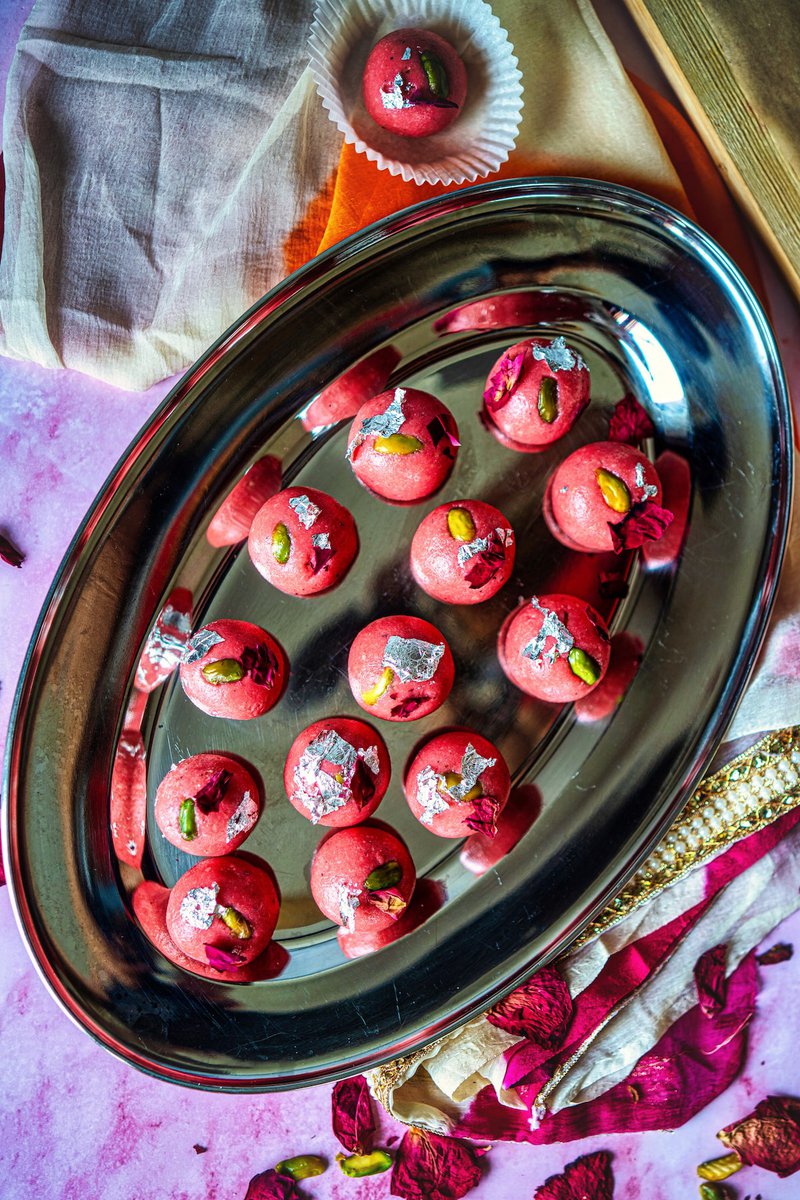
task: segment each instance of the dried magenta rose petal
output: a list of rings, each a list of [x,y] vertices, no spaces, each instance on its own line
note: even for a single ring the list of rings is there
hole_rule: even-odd
[[[674,513],[650,500],[633,504],[625,517],[619,522],[615,524],[609,522],[608,526],[610,531],[614,552],[619,553],[624,550],[640,548],[646,540],[657,541],[673,521]]]
[[[611,1155],[604,1150],[580,1157],[565,1166],[564,1173],[548,1178],[534,1193],[533,1200],[613,1200],[614,1181],[611,1169]]]
[[[616,405],[609,421],[608,440],[632,443],[653,435],[655,431],[653,423],[643,406],[629,392]]]
[[[464,820],[465,825],[474,832],[481,833],[492,840],[497,834],[496,820],[499,808],[498,802],[494,797],[481,796],[472,803],[472,811]]]
[[[503,541],[496,530],[490,536],[487,549],[479,552],[473,556],[471,568],[463,576],[472,589],[478,589],[494,578],[505,562],[505,546]]]
[[[281,1175],[272,1168],[251,1178],[244,1200],[302,1200],[302,1196],[294,1180],[286,1175]]]
[[[239,955],[214,946],[206,945],[204,948],[207,960],[210,966],[216,970],[225,971],[231,971],[239,969],[243,964]]]
[[[260,685],[273,686],[278,667],[278,662],[265,644],[261,643],[256,647],[247,647],[239,660],[246,674],[249,674],[255,683]]]
[[[332,1094],[332,1125],[334,1134],[342,1145],[351,1153],[366,1154],[372,1147],[372,1140],[375,1130],[375,1120],[367,1081],[363,1075],[358,1076],[335,1083]]]
[[[334,556],[334,550],[329,547],[325,547],[314,545],[312,550],[311,565],[312,574],[318,574]]]
[[[232,776],[231,772],[225,769],[219,769],[193,797],[196,806],[204,813],[216,812],[225,795]]]
[[[447,439],[451,447],[455,448],[459,448],[461,444],[457,436],[448,429],[447,425],[442,417],[437,415],[427,426],[433,445],[436,447],[443,438]]]
[[[780,1097],[768,1097],[757,1105],[755,1111],[743,1119],[724,1128],[718,1135],[722,1142],[737,1153],[745,1164],[757,1166],[774,1172],[781,1178],[789,1176],[800,1169],[800,1100]]]
[[[766,951],[755,957],[759,965],[764,966],[775,965],[793,958],[793,945],[786,943],[777,943]]]
[[[508,402],[521,374],[524,361],[524,351],[512,358],[504,357],[496,373],[490,378],[489,383],[483,395],[487,408],[494,411],[502,407]]]
[[[392,717],[405,718],[409,716],[423,703],[430,699],[428,695],[408,697],[398,704],[392,707],[390,711]]]
[[[516,989],[486,1013],[489,1022],[513,1034],[525,1037],[545,1048],[556,1049],[562,1045],[572,1017],[573,1002],[565,982],[555,967],[545,966],[528,981]]]
[[[13,567],[20,568],[25,559],[25,555],[6,537],[0,534],[0,559]]]
[[[390,1194],[409,1200],[458,1200],[476,1187],[481,1180],[482,1171],[478,1158],[487,1151],[488,1147],[471,1146],[458,1139],[435,1134],[412,1127],[404,1136],[398,1148],[391,1176]]]
[[[727,982],[725,973],[727,949],[727,944],[721,944],[706,951],[697,961],[694,968],[694,976],[700,1008],[707,1017],[715,1016],[724,1009],[727,996]]]

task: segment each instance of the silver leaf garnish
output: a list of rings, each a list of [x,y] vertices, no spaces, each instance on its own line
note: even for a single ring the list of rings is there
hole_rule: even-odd
[[[411,58],[411,46],[405,48],[402,56],[401,57],[401,61],[409,61]]]
[[[449,804],[441,789],[445,784],[444,777],[436,773],[431,766],[426,766],[420,773],[417,780],[417,789],[416,798],[423,811],[420,817],[420,823],[431,826],[435,816],[448,810]]]
[[[186,895],[180,904],[180,915],[188,924],[197,929],[202,930],[210,928],[217,910],[217,896],[220,886],[213,882],[210,886],[193,888]]]
[[[564,624],[560,621],[555,612],[540,605],[538,599],[535,595],[531,600],[532,607],[543,613],[544,617],[543,623],[535,639],[523,648],[522,655],[534,661],[538,661],[541,657],[553,664],[558,657],[567,655],[574,644],[574,640],[570,632]],[[553,638],[556,643],[544,652],[544,646],[549,638]]]
[[[478,538],[459,547],[457,555],[459,566],[464,567],[471,558],[480,553],[486,551],[489,547],[492,535],[490,534],[483,538]],[[493,532],[497,535],[503,547],[508,547],[513,542],[513,533],[511,529],[504,529],[498,526]]]
[[[312,544],[316,547],[323,549],[331,549],[330,538],[327,532],[312,534]]]
[[[294,796],[307,810],[313,823],[343,807],[352,797],[352,782],[359,754],[354,747],[333,730],[324,730],[313,739],[303,752],[294,770]],[[339,769],[332,774],[323,768],[326,763]],[[335,778],[336,773],[340,776],[340,781]]]
[[[645,501],[658,494],[658,488],[654,485],[645,483],[644,468],[642,462],[637,462],[634,469],[635,481],[636,486],[642,490],[642,501]]]
[[[203,628],[193,635],[186,644],[182,657],[183,663],[190,664],[202,659],[211,649],[215,645],[223,641],[223,637],[215,631]]]
[[[249,791],[245,791],[239,804],[229,819],[226,826],[226,843],[233,841],[240,833],[251,830],[258,816],[258,807],[256,802]]]
[[[341,923],[351,934],[354,930],[355,924],[355,912],[360,906],[360,902],[357,894],[352,893],[344,883],[339,885],[338,896],[338,903]]]
[[[367,768],[375,775],[379,774],[380,767],[380,763],[377,746],[371,746],[357,751],[359,758],[361,758]]]
[[[394,79],[390,90],[381,89],[381,99],[384,108],[388,110],[397,110],[410,107],[410,103],[403,95],[403,77],[399,72]]]
[[[476,785],[484,770],[495,765],[497,758],[483,758],[470,742],[465,749],[460,768],[461,782],[453,787],[447,789],[449,793],[457,802],[461,802],[472,788]]]
[[[388,638],[384,652],[382,666],[391,668],[401,682],[423,682],[432,679],[445,651],[445,643],[433,644],[417,638],[403,638],[393,634]]]
[[[563,336],[559,336],[550,342],[543,345],[532,344],[532,354],[534,359],[543,360],[552,371],[569,370],[577,366],[578,369],[586,369],[585,363],[579,354],[568,347]]]
[[[321,509],[311,501],[309,497],[305,494],[289,499],[289,506],[293,509],[299,520],[305,529],[310,529],[321,514]]]
[[[405,397],[405,389],[396,388],[392,400],[384,412],[365,419],[357,433],[348,447],[347,457],[350,462],[355,451],[370,435],[384,437],[391,436],[400,431],[406,419],[403,412],[402,404]]]

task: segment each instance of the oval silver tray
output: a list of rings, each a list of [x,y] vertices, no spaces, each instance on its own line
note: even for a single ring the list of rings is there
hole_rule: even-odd
[[[110,1050],[154,1075],[203,1087],[247,1090],[282,1088],[353,1073],[421,1045],[485,1008],[567,944],[625,881],[672,821],[719,741],[741,694],[768,617],[786,536],[791,474],[789,409],[776,347],[761,309],[742,276],[715,244],[685,217],[635,192],[590,181],[549,179],[497,182],[438,199],[385,219],[319,257],[275,289],[216,344],[171,393],[116,467],[65,558],[37,627],[16,701],[6,778],[5,832],[10,882],[21,928],[43,979],[68,1013]],[[230,749],[252,761],[265,779],[266,811],[246,848],[272,863],[284,894],[278,937],[289,957],[279,977],[252,985],[205,980],[173,966],[149,943],[133,915],[131,895],[143,877],[170,884],[192,861],[163,842],[148,813],[148,846],[141,872],[115,860],[109,830],[109,779],[136,665],[150,627],[174,585],[195,593],[194,625],[223,614],[257,621],[279,637],[293,665],[289,689],[271,715],[254,722],[214,721],[188,704],[174,677],[150,697],[144,719],[149,798],[172,761],[202,749]],[[679,560],[655,572],[631,566],[628,597],[613,612],[613,629],[627,629],[646,645],[642,667],[612,718],[593,724],[528,700],[507,683],[495,659],[496,630],[520,597],[590,580],[597,564],[554,543],[541,517],[541,495],[548,472],[573,446],[605,436],[610,408],[629,390],[645,404],[657,426],[651,453],[669,446],[691,462],[692,494],[688,534]],[[344,669],[349,641],[368,620],[397,610],[419,613],[441,628],[455,652],[458,679],[448,705],[424,721],[381,728],[392,753],[394,779],[378,814],[406,837],[419,869],[447,899],[420,928],[369,958],[348,961],[307,893],[308,862],[322,832],[298,815],[283,796],[281,763],[297,730],[328,713],[360,713],[348,691]],[[308,434],[299,418],[317,393],[360,359],[391,343],[400,358],[389,382],[429,388],[455,410],[463,444],[453,476],[437,498],[413,507],[388,506],[358,486],[344,458],[348,422]],[[343,585],[326,596],[301,601],[278,593],[256,574],[243,547],[214,551],[204,537],[210,516],[251,462],[267,451],[282,458],[285,481],[329,490],[353,510],[360,530],[360,556]],[[402,764],[419,737],[452,723],[475,727],[500,744],[518,785],[536,784],[543,810],[519,844],[480,879],[464,868],[457,843],[435,837],[412,818],[401,795]],[[485,375],[497,355],[520,336],[545,331],[565,334],[591,365],[593,402],[567,440],[540,454],[519,454],[496,443],[477,418]],[[477,495],[498,505],[516,528],[520,550],[514,577],[493,601],[467,609],[442,606],[418,591],[407,570],[407,546],[418,521],[438,502]],[[521,296],[527,319],[507,326],[503,305],[461,306],[510,294]]]

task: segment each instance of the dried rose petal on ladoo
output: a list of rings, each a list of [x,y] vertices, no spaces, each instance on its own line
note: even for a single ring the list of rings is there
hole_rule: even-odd
[[[535,785],[522,785],[511,789],[509,798],[497,821],[496,834],[490,838],[483,833],[475,832],[467,839],[462,848],[459,857],[463,866],[478,877],[494,866],[517,844],[539,816],[542,806],[541,794]]]
[[[137,690],[148,694],[167,679],[180,662],[191,631],[192,592],[186,588],[178,587],[171,592],[148,637],[137,668],[134,685]]]
[[[391,925],[403,915],[414,891],[416,876],[414,864],[404,842],[393,830],[379,822],[372,821],[327,835],[319,845],[312,860],[310,881],[313,898],[324,915],[350,932],[374,931]]]
[[[510,615],[500,632],[498,643],[498,656],[504,671],[512,683],[531,696],[552,703],[568,703],[584,697],[602,680],[607,670],[610,656],[610,638],[603,618],[583,600],[564,594],[551,594],[533,598]]]
[[[515,543],[513,531],[504,515],[491,505],[475,500],[458,500],[440,506],[423,519],[413,537],[410,554],[411,571],[416,581],[425,592],[434,598],[450,604],[476,604],[488,599],[497,593],[510,577],[514,565]]]
[[[326,493],[310,488],[291,487],[279,492],[262,506],[253,520],[248,539],[248,550],[253,563],[261,575],[281,591],[299,597],[314,595],[329,589],[341,581],[354,561],[358,550],[358,536],[355,522],[347,509]]]
[[[450,838],[462,838],[479,831],[491,837],[497,833],[496,821],[508,799],[510,788],[509,770],[501,753],[490,741],[473,731],[461,730],[441,734],[427,741],[415,754],[408,767],[404,781],[405,796],[411,810],[420,822],[438,836]]]
[[[284,768],[284,786],[290,802],[296,810],[313,823],[329,827],[348,827],[365,820],[377,809],[387,789],[391,776],[390,758],[385,743],[378,733],[364,721],[352,718],[334,717],[311,724],[297,736],[289,751]]]
[[[368,489],[385,499],[397,502],[415,502],[432,494],[445,482],[453,468],[459,443],[455,419],[445,405],[431,394],[413,388],[397,388],[392,392],[384,392],[366,402],[359,410],[349,432],[347,455],[356,476]]]
[[[288,663],[280,646],[271,635],[253,623],[229,619],[222,619],[208,623],[193,634],[186,646],[180,669],[181,683],[186,696],[207,715],[243,720],[262,716],[276,704],[281,695],[288,669]]]
[[[532,338],[519,342],[504,352],[491,369],[484,393],[484,414],[489,427],[494,427],[503,437],[522,449],[536,449],[550,444],[566,434],[589,403],[590,393],[590,373],[582,357],[560,336],[553,339]]]
[[[343,927],[338,930],[337,939],[341,950],[346,957],[355,958],[374,953],[416,929],[444,904],[445,893],[442,885],[428,878],[419,878],[416,883],[415,890],[406,910],[396,922],[379,930],[351,931]]]
[[[647,539],[658,539],[673,520],[672,513],[661,506],[662,490],[660,479],[652,462],[634,447],[622,442],[608,441],[588,444],[573,452],[554,471],[548,482],[543,507],[545,518],[553,535],[567,547],[585,552],[636,549]]]
[[[399,615],[377,619],[361,630],[352,643],[348,660],[348,677],[353,696],[361,707],[373,716],[392,721],[416,720],[433,712],[448,698],[454,679],[454,663],[448,644],[436,627],[420,618]]]
[[[160,831],[172,844],[190,854],[200,856],[221,856],[235,851],[249,835],[259,818],[261,808],[260,787],[254,775],[237,758],[217,752],[207,752],[191,756],[174,765],[159,785],[156,794],[154,814]]]
[[[210,522],[206,532],[207,541],[214,547],[238,544],[248,536],[255,515],[267,500],[281,489],[281,464],[279,459],[271,455],[266,455],[252,464],[222,503]]]
[[[188,870],[172,887],[167,908],[167,931],[179,950],[198,962],[227,967],[252,961],[266,948],[276,927],[280,905],[280,897],[270,872],[243,857],[227,856],[204,860]]]
[[[365,66],[362,81],[362,95],[367,112],[379,126],[401,136],[415,138],[429,136],[449,126],[459,114],[466,98],[467,78],[465,67],[455,50],[446,40],[430,30],[404,28],[385,35],[371,50]]]

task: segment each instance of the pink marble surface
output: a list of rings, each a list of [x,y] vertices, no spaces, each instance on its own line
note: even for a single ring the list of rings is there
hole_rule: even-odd
[[[329,1128],[329,1087],[271,1096],[232,1096],[183,1090],[145,1076],[110,1056],[70,1022],[49,996],[31,965],[15,926],[7,889],[0,892],[0,1198],[38,1200],[45,1196],[67,1200],[241,1200],[249,1178],[291,1153],[314,1151],[332,1159],[338,1147]],[[123,450],[169,388],[167,383],[140,395],[119,392],[74,373],[55,373],[0,359],[0,529],[11,536],[28,557],[19,572],[0,564],[0,627],[4,632],[0,674],[0,742],[4,742],[16,683],[36,617],[63,554],[89,504]],[[717,1153],[716,1131],[770,1093],[800,1092],[796,1046],[800,1029],[800,913],[766,940],[794,942],[799,952],[790,962],[765,969],[745,1070],[729,1090],[689,1124],[675,1133],[615,1136],[544,1148],[499,1144],[490,1152],[484,1181],[473,1195],[484,1200],[530,1196],[537,1185],[579,1154],[605,1147],[613,1152],[617,1196],[632,1200],[678,1200],[697,1195],[696,1163]],[[334,1167],[303,1189],[309,1197],[370,1199],[389,1195],[388,1176],[362,1181],[345,1180]],[[734,1195],[789,1200],[800,1195],[800,1184],[751,1168],[733,1180]],[[3,77],[30,0],[5,0],[0,7],[0,73]],[[791,320],[778,327],[784,350],[790,350]],[[385,1137],[403,1131],[386,1118]],[[792,348],[790,371],[797,379],[796,350]],[[195,1154],[194,1143],[208,1147],[206,1154]]]

